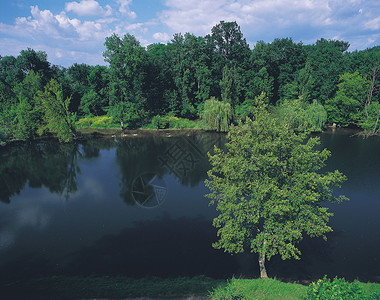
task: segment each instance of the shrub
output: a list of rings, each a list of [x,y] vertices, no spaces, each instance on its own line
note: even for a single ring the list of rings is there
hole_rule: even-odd
[[[80,128],[87,127],[106,128],[110,127],[111,126],[113,121],[112,117],[106,116],[95,116],[93,117],[85,117],[80,119],[76,122],[76,126]]]
[[[176,128],[174,129],[182,128],[192,128],[197,127],[197,123],[188,119],[184,118],[179,118],[169,114],[170,115],[162,116],[156,115],[152,120],[151,124],[153,128],[158,129]]]
[[[165,117],[161,117],[160,115],[156,115],[152,120],[152,126],[157,129],[162,129],[169,128],[169,123]]]
[[[348,300],[371,299],[378,299],[376,294],[371,295],[367,292],[362,289],[357,281],[350,283],[346,282],[344,278],[340,279],[336,277],[331,281],[325,274],[324,278],[310,284],[307,291],[307,300],[326,300],[330,299],[343,300]]]

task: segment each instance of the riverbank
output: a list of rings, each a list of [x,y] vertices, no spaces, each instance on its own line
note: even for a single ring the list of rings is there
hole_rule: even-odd
[[[98,299],[216,299],[261,299],[265,300],[288,299],[298,300],[306,299],[308,285],[297,283],[287,283],[274,279],[233,279],[229,280],[215,279],[204,276],[172,278],[165,279],[156,277],[151,277],[136,279],[121,277],[75,277],[54,276],[50,277],[24,280],[11,280],[0,283],[0,293],[7,299],[53,299]],[[359,287],[374,299],[380,299],[380,284],[358,282]]]

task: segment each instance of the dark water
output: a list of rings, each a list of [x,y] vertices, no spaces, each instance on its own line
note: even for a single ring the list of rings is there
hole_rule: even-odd
[[[206,153],[214,144],[222,146],[225,137],[213,134],[198,134],[181,137],[106,139],[94,139],[78,144],[62,145],[50,141],[12,146],[0,151],[0,278],[26,278],[57,275],[73,276],[105,275],[114,276],[119,275],[137,278],[147,276],[167,277],[205,275],[217,278],[225,278],[233,276],[259,277],[256,255],[230,255],[212,248],[211,243],[216,240],[216,231],[210,224],[216,213],[203,196],[208,192],[203,183],[209,166]],[[351,137],[347,132],[321,134],[322,145],[331,150],[333,157],[328,161],[327,170],[339,169],[349,178],[340,191],[352,200],[339,205],[330,205],[335,215],[330,222],[335,231],[328,236],[327,243],[320,239],[305,239],[300,246],[303,255],[301,261],[283,261],[274,257],[268,264],[268,275],[286,280],[308,280],[327,275],[380,282],[380,138]]]

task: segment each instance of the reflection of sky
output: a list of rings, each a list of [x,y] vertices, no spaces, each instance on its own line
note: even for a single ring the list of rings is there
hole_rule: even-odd
[[[13,196],[9,204],[0,203],[0,265],[12,259],[17,260],[17,255],[23,255],[29,253],[36,253],[59,261],[83,248],[90,245],[106,236],[114,235],[140,221],[157,219],[169,215],[174,218],[208,215],[205,219],[210,219],[214,212],[213,208],[208,208],[208,200],[202,197],[207,191],[202,182],[197,188],[182,187],[178,180],[169,175],[163,177],[167,187],[166,199],[160,207],[153,209],[145,209],[135,205],[128,205],[120,197],[120,171],[115,159],[115,149],[101,151],[99,157],[80,160],[78,166],[80,171],[77,175],[78,190],[70,195],[67,200],[64,195],[51,194],[46,187],[36,188],[25,187],[19,195]]]

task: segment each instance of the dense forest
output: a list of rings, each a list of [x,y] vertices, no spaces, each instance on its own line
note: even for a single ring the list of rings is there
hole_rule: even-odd
[[[175,34],[168,44],[152,44],[144,48],[135,37],[129,34],[122,37],[115,35],[106,38],[104,56],[107,66],[75,64],[67,68],[53,65],[47,60],[47,53],[30,49],[21,51],[17,57],[5,56],[0,58],[0,145],[11,139],[27,140],[43,135],[54,135],[62,141],[69,141],[76,137],[76,128],[86,126],[117,126],[122,128],[139,128],[148,124],[155,128],[180,127],[182,122],[202,119],[209,129],[226,131],[230,122],[236,122],[252,115],[257,100],[260,96],[269,104],[274,115],[280,118],[288,118],[291,126],[305,126],[314,131],[319,131],[327,123],[343,127],[352,126],[364,129],[367,134],[375,134],[379,131],[380,105],[379,80],[380,46],[360,51],[348,52],[349,42],[321,39],[309,46],[294,42],[291,38],[280,38],[268,43],[259,40],[251,50],[237,22],[221,22],[212,28],[211,33],[203,37],[190,34]]]

